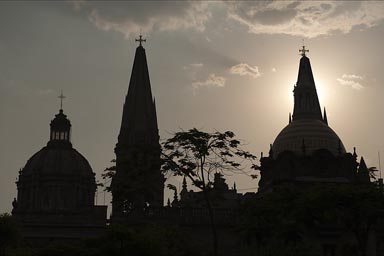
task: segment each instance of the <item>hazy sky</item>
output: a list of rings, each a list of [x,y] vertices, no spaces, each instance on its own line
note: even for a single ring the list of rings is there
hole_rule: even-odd
[[[208,131],[219,130],[231,130],[247,144],[246,148],[259,156],[262,151],[266,153],[281,129],[287,125],[289,112],[293,109],[293,86],[296,81],[299,61],[298,51],[304,37],[322,107],[326,106],[329,124],[340,137],[349,152],[356,146],[358,155],[364,155],[368,166],[378,166],[378,151],[384,152],[384,71],[384,2],[328,2],[324,1],[292,2],[221,2],[151,1],[131,2],[76,1],[8,2],[1,1],[0,6],[0,191],[0,212],[11,211],[11,201],[17,194],[15,182],[18,172],[32,155],[46,145],[49,138],[49,123],[59,109],[60,102],[57,97],[62,89],[67,98],[64,102],[64,111],[72,123],[72,143],[89,161],[99,180],[101,172],[115,156],[113,152],[120,126],[123,104],[127,91],[136,45],[134,40],[141,32],[147,40],[145,44],[153,93],[156,98],[160,135],[163,140],[172,132],[195,127]],[[228,177],[230,186],[236,178],[237,188],[243,192],[256,190],[257,182],[246,177]],[[102,192],[97,199],[100,204],[103,200]],[[180,184],[174,177],[171,182]]]

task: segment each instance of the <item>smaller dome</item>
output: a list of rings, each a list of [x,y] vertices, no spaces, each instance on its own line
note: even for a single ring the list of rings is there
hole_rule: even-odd
[[[46,146],[32,156],[27,162],[27,163],[23,169],[23,174],[27,175],[33,173],[61,175],[61,174],[70,175],[94,176],[92,169],[86,158],[73,148],[70,142],[70,133],[71,123],[61,108],[59,112],[50,123],[51,132],[50,139]]]
[[[282,152],[289,151],[299,154],[303,154],[303,140],[304,142],[306,154],[311,154],[315,151],[321,149],[329,150],[335,156],[341,153],[345,153],[346,151],[343,144],[335,132],[326,124],[323,121],[315,119],[302,119],[298,120],[294,120],[281,131],[276,138],[273,144],[272,150],[275,158]]]
[[[94,205],[94,199],[96,188],[95,175],[88,161],[76,150],[72,146],[70,142],[70,122],[67,118],[62,109],[60,111],[51,122],[50,139],[46,146],[32,156],[27,162],[24,168],[20,171],[18,181],[16,182],[18,189],[18,198],[13,210],[14,214],[41,214],[44,212],[65,214],[68,213],[72,214],[86,208],[88,209]]]
[[[95,176],[90,165],[86,158],[82,155],[76,150],[71,147],[63,147],[47,146],[42,149],[33,155],[27,162],[23,170],[23,174],[27,175],[37,173],[41,174],[64,175]]]

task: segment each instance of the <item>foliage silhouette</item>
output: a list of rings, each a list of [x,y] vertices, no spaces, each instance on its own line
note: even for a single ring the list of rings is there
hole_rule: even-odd
[[[67,241],[56,241],[50,242],[41,247],[32,248],[27,246],[9,249],[6,254],[0,254],[7,256],[106,256],[122,256],[126,255],[145,256],[187,256],[191,255],[200,256],[190,236],[176,227],[171,226],[153,225],[149,225],[137,227],[130,227],[123,225],[112,225],[107,228],[106,232],[103,236],[96,238],[82,239]]]
[[[213,209],[209,191],[212,189],[213,182],[212,180],[215,173],[219,173],[224,174],[228,172],[238,172],[247,173],[242,166],[242,159],[246,159],[251,161],[251,169],[258,169],[257,165],[252,162],[257,158],[248,151],[241,149],[241,144],[239,140],[234,139],[235,134],[231,131],[227,131],[223,133],[217,131],[212,133],[204,132],[194,128],[187,131],[176,132],[174,135],[163,143],[162,156],[162,169],[164,173],[170,173],[175,176],[183,176],[189,178],[193,185],[202,191],[204,196],[208,211],[211,225],[213,250],[214,255],[218,255],[218,241]]]
[[[7,248],[14,246],[17,246],[21,239],[21,234],[20,227],[17,221],[11,215],[7,213],[2,213],[4,214],[0,214],[0,255],[4,255]]]
[[[373,228],[384,217],[384,203],[382,193],[372,184],[331,184],[309,184],[305,187],[300,187],[288,184],[276,186],[273,191],[260,196],[255,200],[244,206],[242,210],[243,214],[239,231],[249,244],[264,249],[277,246],[294,248],[303,244],[304,238],[322,229],[329,227],[337,227],[355,236],[357,255],[362,256],[366,255],[368,237]],[[313,255],[308,250],[307,255]]]

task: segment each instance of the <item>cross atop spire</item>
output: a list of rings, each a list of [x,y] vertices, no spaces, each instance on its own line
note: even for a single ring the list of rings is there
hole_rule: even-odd
[[[299,67],[298,77],[296,85],[294,88],[294,108],[293,112],[292,121],[300,119],[316,119],[324,121],[321,111],[320,105],[317,93],[314,79],[309,58],[305,55],[308,51],[303,44],[303,46],[298,52],[302,52]]]
[[[145,50],[143,47],[139,46],[136,49],[128,91],[124,106],[121,127],[118,140],[117,148],[123,148],[127,145],[136,145],[136,143],[144,143],[158,145],[159,141],[158,134],[158,127],[157,123],[155,102],[152,96],[150,81]],[[135,40],[141,44],[145,41],[140,34],[140,38]]]
[[[142,35],[140,33],[139,38],[140,39],[135,39],[136,42],[139,42],[139,46],[142,46],[142,42],[146,42],[146,39],[142,39]]]
[[[63,103],[63,99],[67,98],[63,95],[63,91],[61,91],[61,94],[57,97],[60,98],[60,109],[62,110]]]
[[[299,49],[299,52],[301,52],[301,54],[303,57],[306,56],[306,52],[309,52],[309,50],[305,48],[304,41],[303,39],[303,44],[302,49]]]

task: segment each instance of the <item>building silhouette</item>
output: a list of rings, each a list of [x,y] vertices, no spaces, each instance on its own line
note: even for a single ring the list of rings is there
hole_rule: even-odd
[[[329,126],[325,108],[322,114],[309,58],[305,55],[307,51],[303,45],[299,68],[297,82],[293,89],[294,97],[294,104],[293,115],[289,117],[289,123],[277,136],[270,148],[269,155],[260,159],[261,165],[261,178],[259,184],[259,192],[270,190],[275,184],[286,182],[291,183],[325,182],[336,183],[369,182],[369,173],[364,163],[358,168],[357,156],[356,152],[352,153],[347,153],[343,144],[339,137]]]
[[[13,202],[12,214],[21,222],[23,229],[23,235],[30,240],[40,243],[53,239],[71,239],[85,237],[92,237],[100,235],[104,230],[106,224],[107,206],[94,206],[94,200],[96,188],[95,174],[85,157],[72,147],[71,139],[71,124],[61,107],[59,112],[51,122],[49,140],[46,146],[32,156],[27,162],[24,168],[20,170],[17,183],[18,196]]]
[[[294,108],[288,124],[278,135],[271,146],[268,156],[261,158],[261,176],[258,193],[239,194],[235,184],[230,189],[221,173],[215,174],[210,194],[214,211],[217,228],[223,240],[222,249],[227,255],[235,255],[243,243],[232,231],[238,223],[239,206],[243,203],[273,190],[276,185],[285,184],[307,186],[316,183],[329,184],[361,183],[370,184],[370,178],[368,169],[362,157],[358,164],[356,152],[347,152],[340,138],[329,126],[325,109],[322,114],[309,58],[303,45],[297,82],[294,88]],[[111,224],[122,223],[134,226],[140,226],[149,223],[169,224],[176,225],[190,233],[193,238],[203,242],[202,247],[209,247],[210,225],[204,197],[202,193],[189,190],[185,179],[179,195],[175,188],[173,201],[164,206],[164,176],[161,171],[161,152],[155,102],[152,93],[145,50],[142,44],[145,40],[140,36],[134,59],[129,86],[123,109],[121,125],[115,150],[116,156],[116,171],[111,181],[112,205]],[[13,203],[13,215],[22,222],[24,236],[31,241],[42,241],[54,239],[74,239],[85,237],[98,236],[104,232],[107,225],[106,206],[95,206],[94,199],[96,188],[95,175],[87,160],[73,148],[70,140],[71,124],[61,107],[59,112],[51,122],[50,138],[48,144],[31,157],[20,171],[17,186],[18,194]],[[327,229],[325,237],[313,239],[328,246],[339,233]],[[326,248],[324,255],[335,255],[333,246]]]
[[[145,50],[142,45],[143,40],[141,36],[139,40],[140,44],[136,50],[128,92],[125,100],[120,131],[115,149],[116,157],[116,173],[111,182],[112,200],[112,213],[111,220],[115,221],[132,211],[144,209],[148,207],[162,207],[164,194],[164,177],[160,169],[161,165],[160,158],[160,149],[155,100],[152,96],[150,81]]]
[[[240,206],[240,204],[243,199],[243,195],[237,191],[235,182],[232,188],[229,187],[225,179],[223,174],[219,173],[215,173],[211,189],[208,191],[210,198],[212,202],[212,206],[216,209],[234,209]],[[169,206],[183,208],[197,208],[206,209],[206,201],[204,195],[202,191],[197,192],[192,190],[188,190],[187,182],[184,176],[181,192],[179,196],[177,196],[176,191],[172,202]]]

